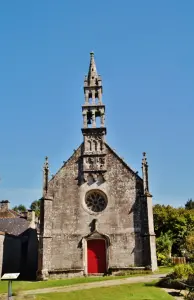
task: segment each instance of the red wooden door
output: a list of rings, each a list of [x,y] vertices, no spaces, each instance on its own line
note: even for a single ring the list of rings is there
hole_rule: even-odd
[[[92,240],[88,240],[87,245],[88,266],[88,272],[89,274],[100,273],[105,273],[106,271],[106,249],[105,240],[101,239],[96,239]]]

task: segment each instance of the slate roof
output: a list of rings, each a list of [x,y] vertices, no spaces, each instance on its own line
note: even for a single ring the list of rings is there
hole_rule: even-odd
[[[0,210],[0,219],[3,218],[3,219],[6,218],[16,218],[21,217],[21,215],[15,211],[10,209],[9,210],[3,211]]]
[[[15,217],[17,218],[0,218],[0,231],[17,236],[24,232],[25,231],[29,228],[30,222],[23,218],[19,218]]]

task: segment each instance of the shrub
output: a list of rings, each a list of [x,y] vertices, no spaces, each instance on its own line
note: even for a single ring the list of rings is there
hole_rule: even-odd
[[[162,253],[158,253],[157,255],[158,265],[161,266],[170,266],[168,267],[172,266],[172,262],[171,258],[170,258],[163,254]]]
[[[172,259],[170,258],[166,258],[164,262],[164,265],[168,267],[170,267],[174,265],[172,262]]]
[[[173,241],[172,243],[172,238],[170,233],[168,232],[169,233],[165,232],[167,233],[161,233],[159,237],[156,240],[156,244],[157,254],[159,255],[161,253],[167,257],[169,257],[171,252]]]
[[[156,286],[163,288],[168,288],[177,289],[181,290],[179,289],[184,289],[185,287],[177,280],[173,278],[172,273],[171,275],[167,275],[166,277],[161,279],[160,281],[156,283]]]
[[[169,274],[165,277],[160,280],[157,284],[157,286],[166,288],[181,289],[185,289],[185,286],[180,282],[185,282],[186,284],[189,275],[194,273],[194,267],[193,265],[185,264],[179,264],[174,267],[173,272]]]
[[[166,261],[166,256],[161,253],[158,253],[157,255],[158,265],[160,266],[164,265],[165,259]]]
[[[187,264],[178,264],[180,265],[176,265],[173,270],[174,277],[178,279],[182,279],[188,277],[188,275],[193,273],[194,271],[193,267],[191,265]]]

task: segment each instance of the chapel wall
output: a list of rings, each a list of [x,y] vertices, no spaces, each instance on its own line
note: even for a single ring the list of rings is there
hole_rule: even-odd
[[[137,176],[131,171],[107,148],[107,153],[106,157],[107,163],[107,168],[106,181],[100,184],[95,182],[89,186],[87,182],[78,185],[80,175],[79,168],[81,150],[80,148],[54,178],[52,185],[54,195],[52,213],[52,239],[51,262],[51,269],[84,269],[84,257],[82,245],[82,238],[90,234],[92,221],[96,218],[96,229],[101,233],[106,235],[110,238],[109,255],[109,267],[127,267],[130,265],[142,265],[142,243],[140,235],[141,230],[140,199],[137,192]],[[85,194],[92,190],[100,190],[107,195],[108,203],[107,207],[103,212],[96,214],[90,213],[85,204]],[[141,180],[139,184],[141,189]]]

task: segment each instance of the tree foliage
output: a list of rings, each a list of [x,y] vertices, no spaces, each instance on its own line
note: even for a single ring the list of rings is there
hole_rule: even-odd
[[[170,257],[171,256],[171,252],[172,244],[173,243],[172,240],[171,236],[167,233],[162,233],[156,240],[157,252],[160,253],[161,253],[167,257]]]
[[[36,200],[31,203],[30,208],[30,209],[35,211],[36,218],[37,217],[39,217],[40,213],[40,201],[42,200],[38,199],[40,200]],[[12,209],[17,212],[21,214],[27,211],[27,209],[25,205],[21,204],[19,205],[12,208]]]
[[[169,205],[168,206],[156,204],[153,209],[156,238],[164,239],[166,233],[172,242],[172,254],[175,255],[182,256],[182,252],[186,249],[186,242],[189,235],[191,241],[191,236],[193,236],[194,230],[194,209],[179,208],[175,208]]]
[[[36,200],[31,203],[30,208],[30,209],[35,211],[35,214],[38,218],[40,215],[40,201],[42,200],[38,199],[40,200]]]
[[[189,210],[194,209],[194,201],[192,199],[188,199],[188,200],[185,205],[185,209]]]
[[[186,237],[185,244],[186,251],[192,255],[193,257],[194,253],[194,232],[190,232]]]
[[[19,205],[12,208],[13,210],[19,213],[23,213],[27,211],[27,208],[22,204]]]

